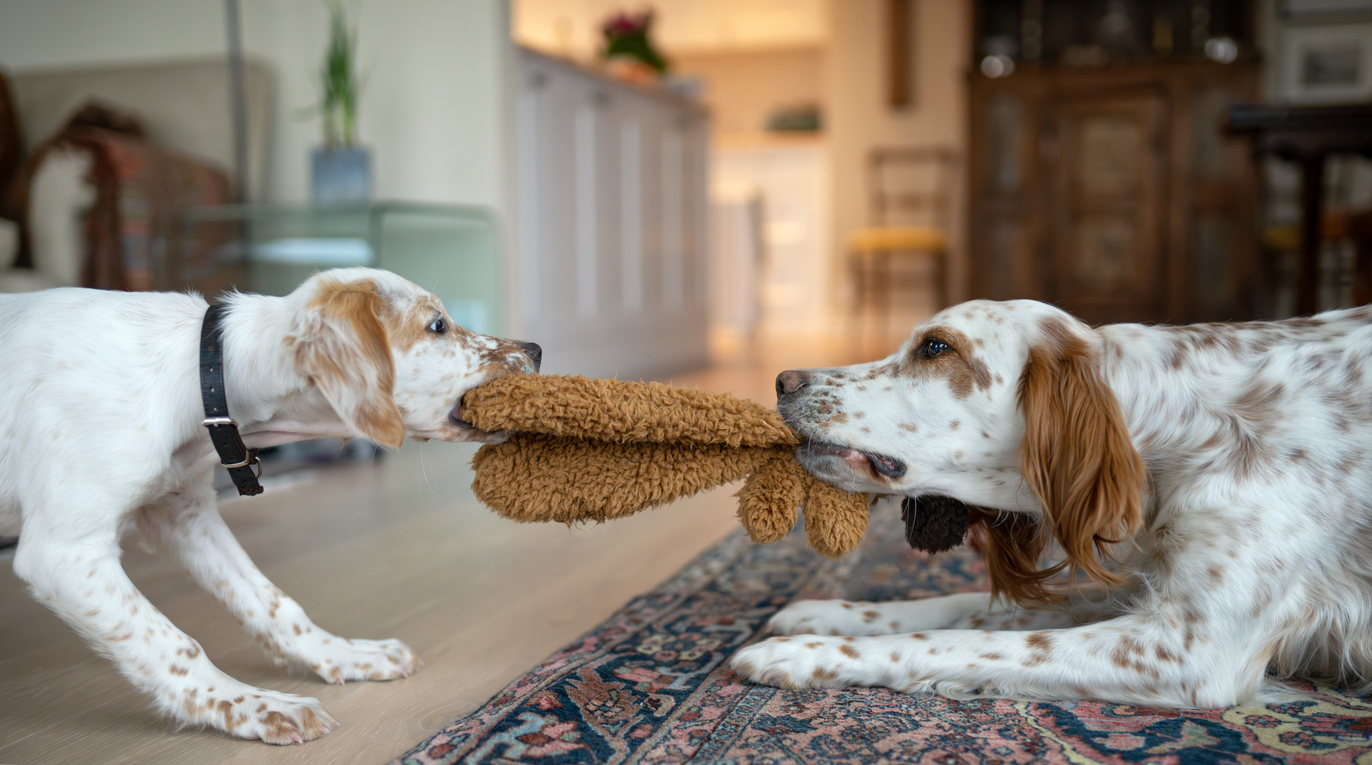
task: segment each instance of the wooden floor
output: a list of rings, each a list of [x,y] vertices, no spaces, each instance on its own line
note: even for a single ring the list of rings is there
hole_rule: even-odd
[[[56,765],[60,763],[385,763],[449,722],[475,709],[516,676],[603,620],[635,595],[651,588],[736,527],[732,486],[602,526],[570,529],[557,525],[519,525],[499,518],[478,504],[469,491],[471,446],[413,442],[375,466],[324,469],[306,476],[285,476],[259,498],[225,501],[221,511],[248,553],[274,582],[301,603],[317,624],[346,637],[401,638],[427,663],[411,679],[332,686],[312,675],[278,672],[231,618],[176,568],[140,548],[136,532],[125,538],[125,568],[138,587],[181,628],[200,641],[217,667],[246,683],[319,698],[341,725],[322,740],[287,748],[240,741],[215,732],[177,729],[159,717],[108,662],[96,656],[56,617],[29,598],[12,571],[0,572],[0,763]],[[736,349],[712,369],[671,382],[730,392],[774,405],[773,379],[781,369],[850,363],[877,358],[885,348],[860,349],[829,341],[776,344],[770,350]]]

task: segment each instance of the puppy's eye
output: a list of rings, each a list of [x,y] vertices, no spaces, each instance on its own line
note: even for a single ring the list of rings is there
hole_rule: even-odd
[[[917,350],[917,356],[922,359],[932,359],[940,355],[952,350],[948,344],[940,340],[933,338],[927,338],[920,346]]]
[[[428,325],[427,330],[435,334],[443,334],[446,330],[447,326],[445,322],[442,318],[436,318]]]

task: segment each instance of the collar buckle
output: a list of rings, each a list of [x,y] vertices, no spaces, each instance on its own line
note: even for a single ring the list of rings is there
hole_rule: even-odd
[[[250,496],[262,493],[263,489],[260,484],[261,466],[257,449],[247,448],[238,431],[237,424],[228,414],[228,405],[224,390],[222,342],[219,326],[221,307],[211,306],[207,311],[202,325],[200,355],[200,371],[201,393],[205,414],[202,425],[207,428],[210,439],[220,459],[220,464],[227,469],[240,495]],[[255,464],[258,470],[251,470]]]

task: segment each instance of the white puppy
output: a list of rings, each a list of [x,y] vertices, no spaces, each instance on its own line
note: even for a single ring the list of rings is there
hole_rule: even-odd
[[[13,567],[38,598],[71,625],[180,723],[206,725],[239,737],[283,744],[318,738],[336,724],[316,700],[247,686],[215,668],[196,641],[174,626],[132,584],[120,566],[120,532],[131,518],[149,542],[181,566],[224,605],[263,646],[277,667],[296,662],[334,683],[406,677],[418,667],[418,658],[399,640],[346,640],[323,630],[258,570],[235,540],[217,511],[211,479],[219,461],[203,423],[199,348],[207,304],[199,295],[62,289],[0,297],[0,535],[20,536]],[[319,274],[286,297],[230,294],[222,322],[223,370],[228,407],[248,447],[256,448],[321,437],[363,437],[397,449],[405,437],[494,442],[502,437],[467,427],[457,415],[465,391],[504,374],[537,372],[539,346],[474,334],[453,324],[434,295],[388,272],[348,268]]]

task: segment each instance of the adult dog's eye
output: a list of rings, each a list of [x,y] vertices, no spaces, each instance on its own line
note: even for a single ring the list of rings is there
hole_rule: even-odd
[[[447,326],[442,318],[436,318],[428,325],[427,330],[435,334],[443,334],[446,330]]]
[[[932,359],[951,350],[951,347],[946,343],[938,339],[930,338],[925,340],[917,350],[918,357],[922,359]]]

